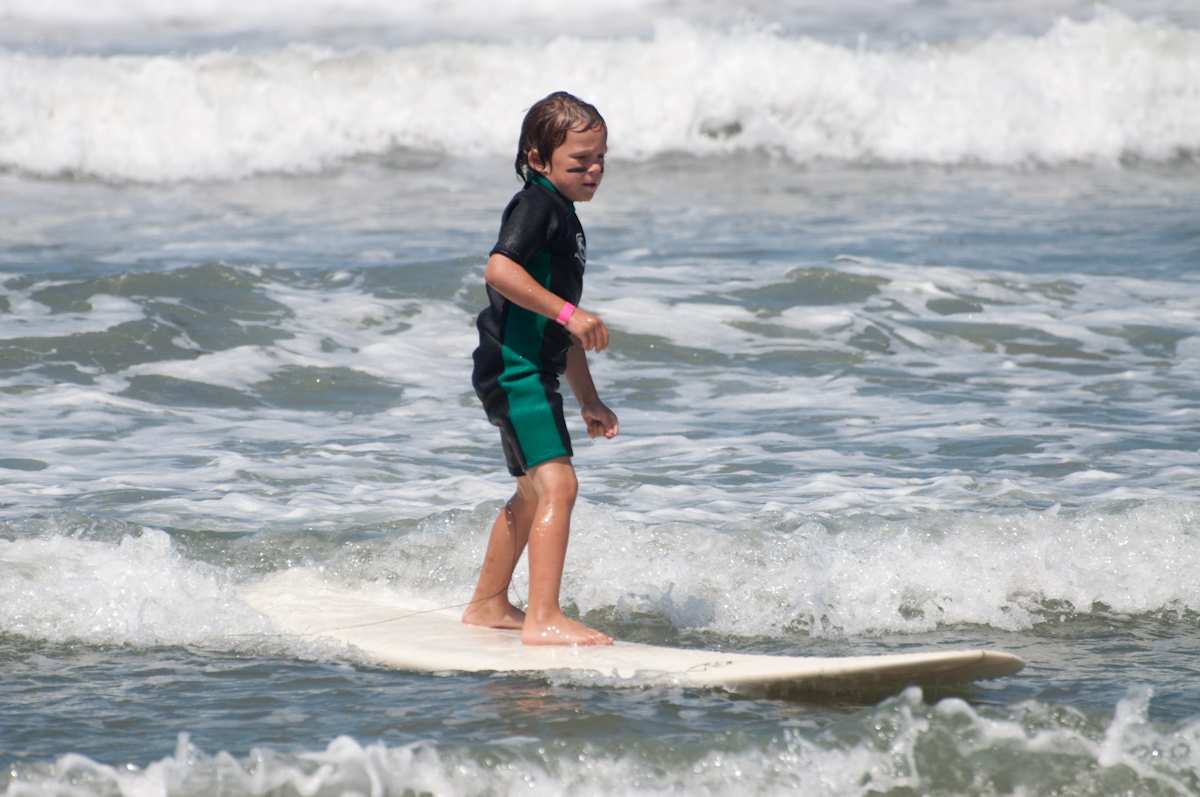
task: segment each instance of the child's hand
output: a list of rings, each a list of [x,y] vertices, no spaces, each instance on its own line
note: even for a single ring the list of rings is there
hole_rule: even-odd
[[[598,399],[581,407],[581,414],[587,425],[587,431],[590,438],[602,436],[610,440],[619,433],[619,422],[617,417],[602,401]]]
[[[585,351],[602,351],[608,346],[608,331],[606,326],[600,318],[580,308],[576,308],[565,325],[567,330],[579,343]]]

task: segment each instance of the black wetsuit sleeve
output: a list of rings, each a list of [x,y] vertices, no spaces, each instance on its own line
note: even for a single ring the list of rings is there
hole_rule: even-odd
[[[499,253],[524,266],[528,267],[533,256],[541,249],[545,248],[557,228],[557,216],[551,203],[540,191],[527,189],[515,195],[504,211],[498,239],[489,254]]]

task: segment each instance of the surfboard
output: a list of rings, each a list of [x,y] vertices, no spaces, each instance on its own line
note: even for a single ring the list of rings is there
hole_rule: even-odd
[[[876,696],[895,693],[910,685],[939,688],[1018,673],[1025,663],[1016,655],[989,649],[948,650],[845,657],[788,656],[675,648],[619,641],[610,646],[523,646],[517,631],[466,626],[460,622],[460,610],[405,608],[387,589],[357,589],[331,584],[303,571],[286,571],[241,589],[240,596],[250,606],[267,617],[279,632],[301,638],[354,647],[356,659],[385,668],[432,673],[565,673],[607,685],[665,685],[718,689],[773,697]]]

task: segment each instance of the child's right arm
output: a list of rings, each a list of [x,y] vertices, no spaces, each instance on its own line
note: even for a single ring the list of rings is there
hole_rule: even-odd
[[[486,282],[508,300],[527,310],[543,315],[552,320],[556,319],[564,306],[564,300],[539,284],[523,266],[497,251],[489,257],[484,276]],[[585,351],[602,351],[608,346],[608,329],[600,318],[580,308],[576,309],[565,325],[567,331],[578,340]]]

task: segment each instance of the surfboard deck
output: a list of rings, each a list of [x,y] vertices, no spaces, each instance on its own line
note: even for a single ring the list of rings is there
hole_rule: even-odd
[[[299,571],[286,571],[241,589],[241,598],[287,635],[352,645],[362,659],[383,667],[420,672],[575,673],[636,685],[665,684],[777,696],[871,696],[894,693],[910,685],[939,688],[1010,675],[1025,666],[1021,658],[1005,652],[979,649],[842,657],[785,656],[674,648],[618,641],[611,646],[523,646],[517,631],[466,626],[459,621],[459,610],[413,610],[397,604],[386,590],[357,590],[333,585]]]

